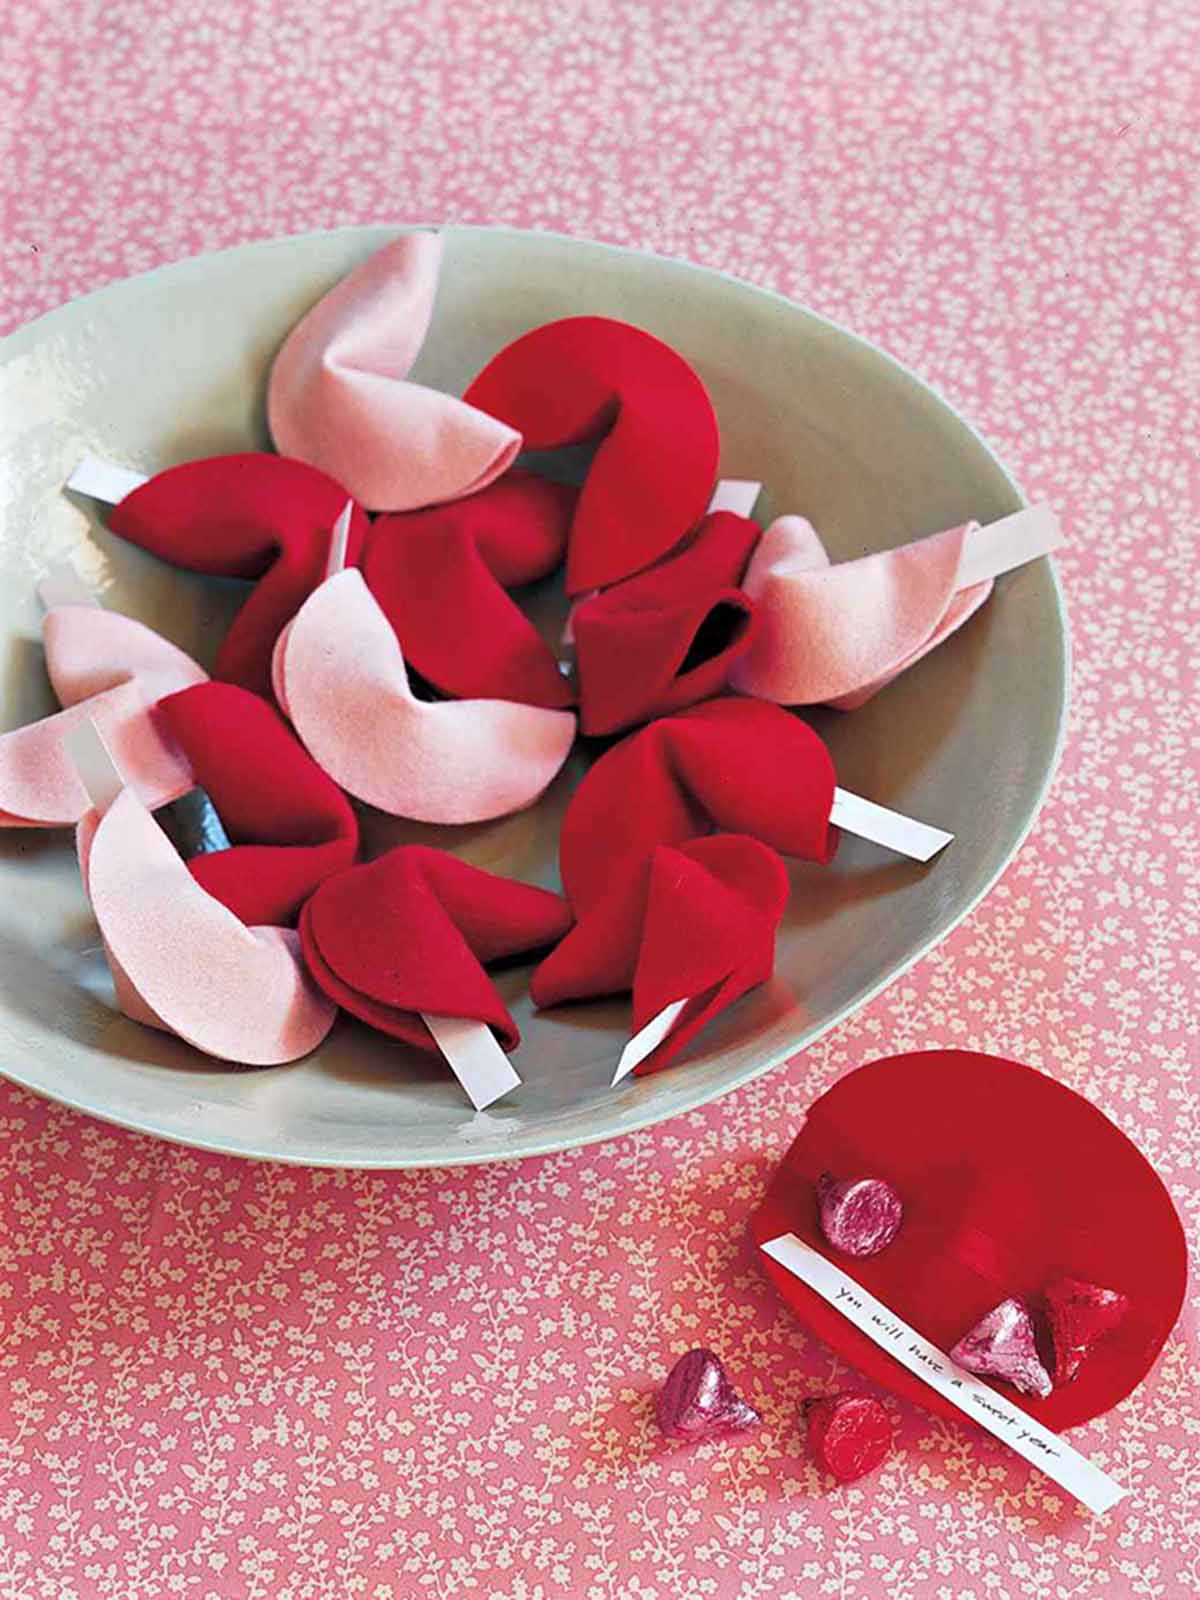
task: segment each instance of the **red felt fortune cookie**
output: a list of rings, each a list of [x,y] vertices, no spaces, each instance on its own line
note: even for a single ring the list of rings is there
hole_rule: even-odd
[[[887,1411],[878,1399],[862,1393],[842,1392],[833,1396],[807,1399],[803,1407],[810,1451],[816,1463],[841,1482],[857,1481],[880,1465],[891,1450],[892,1428]]]
[[[592,904],[577,925],[535,971],[529,991],[538,1007],[632,990],[635,1033],[675,1001],[689,1000],[666,1038],[634,1070],[643,1077],[666,1066],[711,1019],[772,974],[775,934],[789,894],[787,874],[775,851],[746,836],[715,835],[676,847],[660,846],[616,876],[609,891]]]
[[[576,648],[582,732],[591,735],[604,735],[691,705],[723,690],[732,664],[750,642],[753,603],[738,585],[761,530],[751,519],[723,510],[708,515],[685,544],[654,567],[584,600],[574,611],[572,626]]]
[[[566,576],[567,591],[574,596],[614,583],[652,564],[675,546],[702,517],[716,478],[719,449],[717,421],[703,383],[684,358],[650,333],[608,317],[584,316],[559,320],[528,332],[501,351],[470,385],[463,399],[520,431],[527,449],[544,450],[603,438],[587,475],[572,526]]]
[[[268,697],[271,693],[270,657],[278,634],[325,575],[330,530],[348,500],[346,489],[318,468],[266,453],[244,453],[193,461],[158,473],[123,498],[112,510],[108,525],[118,535],[172,564],[205,575],[258,580],[225,637],[216,657],[215,675]],[[365,514],[356,506],[350,521],[346,564],[355,565],[366,526]]]
[[[739,698],[716,699],[655,722],[611,748],[593,766],[570,801],[560,833],[560,863],[565,891],[578,916],[605,894],[624,870],[644,858],[657,844],[679,845],[715,830],[750,835],[784,854],[827,863],[837,847],[837,832],[829,824],[835,784],[834,764],[823,742],[803,721],[773,705]]]
[[[1054,1383],[1059,1384],[1074,1381],[1095,1346],[1117,1328],[1129,1310],[1129,1298],[1120,1292],[1064,1275],[1045,1290],[1044,1301],[1052,1338],[1054,1355]]]
[[[159,703],[159,717],[189,761],[197,784],[209,795],[233,847],[192,857],[187,864],[197,882],[245,923],[281,925],[293,922],[303,902],[324,878],[353,862],[358,851],[358,827],[355,813],[341,790],[314,762],[271,705],[236,685],[211,682],[174,694]]]
[[[364,579],[397,635],[410,668],[443,694],[460,698],[493,698],[553,709],[565,708],[574,699],[554,654],[506,590],[542,579],[561,564],[577,490],[515,469],[482,491],[444,506],[377,518],[368,536],[362,564]]]
[[[1094,1347],[1075,1378],[1044,1397],[1008,1390],[1005,1397],[1055,1431],[1075,1426],[1117,1405],[1146,1376],[1178,1317],[1187,1277],[1184,1235],[1167,1192],[1146,1159],[1099,1109],[1054,1079],[1013,1062],[967,1051],[943,1050],[902,1055],[853,1070],[815,1101],[752,1223],[753,1238],[760,1244],[790,1232],[822,1254],[944,1353],[1005,1298],[1033,1305],[1069,1262],[1078,1280],[1111,1287],[1129,1300],[1125,1317]],[[789,1308],[842,1359],[893,1391],[939,1414],[961,1420],[963,1413],[907,1369],[815,1290],[764,1254],[763,1267]],[[888,1248],[868,1257],[834,1256],[821,1231],[817,1183],[823,1172],[877,1174],[904,1196],[904,1222]]]
[[[332,999],[372,1026],[433,1054],[439,1050],[421,1014],[477,1021],[491,1026],[506,1051],[519,1044],[519,1030],[483,967],[489,962],[543,948],[561,938],[570,924],[570,911],[560,896],[494,875],[435,849],[410,844],[328,878],[305,905],[300,924],[302,947],[315,981]]]
[[[682,1355],[673,1366],[657,1398],[656,1413],[660,1430],[669,1437],[695,1439],[714,1434],[751,1428],[762,1421],[757,1411],[737,1395],[718,1357],[709,1349],[695,1348]]]

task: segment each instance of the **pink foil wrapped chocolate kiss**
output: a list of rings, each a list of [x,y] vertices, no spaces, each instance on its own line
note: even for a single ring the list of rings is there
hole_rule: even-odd
[[[866,1394],[845,1391],[832,1396],[805,1400],[803,1407],[810,1452],[816,1464],[842,1482],[855,1482],[878,1467],[890,1452],[892,1441],[892,1425],[886,1409],[879,1400]]]
[[[442,236],[429,230],[402,234],[335,285],[293,328],[275,358],[268,387],[268,417],[272,439],[281,455],[295,457],[330,474],[371,511],[401,511],[456,499],[484,487],[509,467],[521,446],[521,435],[507,424],[452,395],[407,380],[432,318],[442,253]]]
[[[821,1228],[826,1239],[836,1250],[851,1256],[864,1257],[876,1254],[892,1242],[903,1221],[903,1205],[894,1188],[882,1179],[870,1177],[838,1180],[827,1172],[821,1175],[817,1186]]]
[[[673,1366],[658,1396],[656,1414],[660,1430],[669,1437],[692,1439],[757,1426],[761,1419],[757,1411],[738,1397],[718,1357],[709,1349],[695,1348],[682,1355]]]
[[[952,1361],[972,1373],[1009,1382],[1023,1393],[1044,1398],[1052,1392],[1053,1382],[1038,1353],[1033,1326],[1028,1308],[1018,1299],[1010,1297],[1001,1302],[976,1323],[949,1351]]]

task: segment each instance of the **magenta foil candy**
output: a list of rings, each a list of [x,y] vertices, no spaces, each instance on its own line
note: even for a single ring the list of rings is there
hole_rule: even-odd
[[[818,1181],[817,1188],[821,1229],[826,1239],[833,1248],[846,1255],[862,1258],[876,1254],[892,1242],[903,1221],[903,1207],[899,1195],[885,1180],[872,1177],[839,1180],[825,1172]]]
[[[950,1351],[951,1360],[968,1371],[982,1376],[1000,1379],[1010,1383],[1023,1393],[1045,1398],[1052,1392],[1053,1382],[1038,1354],[1033,1326],[1028,1308],[1016,1298],[1007,1298],[983,1317]]]
[[[718,1357],[708,1349],[696,1348],[681,1356],[670,1371],[657,1400],[657,1419],[661,1431],[668,1437],[694,1439],[717,1433],[755,1427],[761,1420],[756,1410],[737,1396]]]

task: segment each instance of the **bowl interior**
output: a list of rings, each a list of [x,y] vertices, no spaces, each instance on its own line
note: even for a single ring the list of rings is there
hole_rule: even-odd
[[[477,1115],[439,1064],[343,1018],[317,1053],[288,1067],[248,1071],[216,1062],[118,1015],[67,833],[0,831],[0,1071],[40,1092],[126,1125],[210,1148],[300,1162],[358,1166],[440,1165],[533,1154],[630,1130],[698,1106],[794,1053],[893,979],[964,916],[1011,858],[1040,803],[1057,751],[1065,700],[1066,636],[1060,596],[1048,561],[1002,578],[990,603],[958,634],[855,714],[816,713],[845,786],[955,831],[956,843],[925,868],[847,838],[833,868],[793,867],[793,896],[779,939],[776,977],[714,1024],[673,1071],[608,1087],[630,1021],[627,1003],[601,1003],[533,1015],[526,996],[527,967],[498,977],[524,1036],[515,1063],[524,1087],[508,1101]],[[300,312],[395,230],[358,228],[237,248],[110,286],[21,330],[0,351],[0,620],[3,726],[12,728],[57,709],[42,666],[35,583],[52,565],[70,561],[111,607],[141,618],[207,663],[244,591],[173,570],[106,534],[95,506],[62,493],[63,479],[86,450],[149,471],[196,456],[265,446],[264,383],[273,352]],[[722,426],[722,472],[765,482],[759,516],[803,510],[838,558],[851,557],[970,519],[993,520],[1021,504],[1015,487],[980,439],[941,399],[875,348],[777,296],[694,266],[541,233],[451,227],[435,319],[413,377],[458,393],[489,356],[522,331],[558,316],[592,312],[642,324],[683,351],[708,383]],[[403,837],[431,839],[490,869],[557,888],[556,841],[561,812],[583,768],[577,756],[536,808],[492,824],[455,830],[410,827],[375,815],[365,819],[372,851]],[[562,599],[550,586],[532,600],[549,627]]]

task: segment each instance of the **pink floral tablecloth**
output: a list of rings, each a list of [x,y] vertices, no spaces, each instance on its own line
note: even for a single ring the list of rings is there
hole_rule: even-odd
[[[943,1042],[996,1051],[1045,1067],[1095,1099],[1155,1161],[1194,1235],[1200,1195],[1200,1092],[1192,1050],[1197,947],[1196,635],[1200,321],[1200,14],[1185,0],[640,0],[72,0],[9,0],[0,29],[0,326],[7,328],[119,275],[245,239],[358,220],[443,218],[548,227],[685,255],[794,295],[897,353],[975,420],[1032,495],[1056,503],[1072,541],[1061,562],[1077,648],[1070,740],[1051,798],[1021,856],[983,906],[916,971],[790,1066],[702,1112],[614,1144],[504,1168],[388,1176],[307,1172],[202,1156],[121,1132],[0,1085],[0,1595],[5,1600],[435,1597],[691,1600],[1193,1596],[1200,1592],[1200,1425],[1190,1312],[1142,1389],[1075,1441],[1134,1490],[1107,1518],[1088,1518],[997,1444],[896,1402],[897,1450],[875,1478],[837,1491],[808,1462],[796,1427],[799,1401],[846,1376],[777,1308],[744,1244],[744,1221],[807,1103],[840,1073],[878,1054]],[[767,1422],[747,1441],[668,1451],[656,1435],[647,1396],[675,1352],[700,1341],[719,1347]]]

